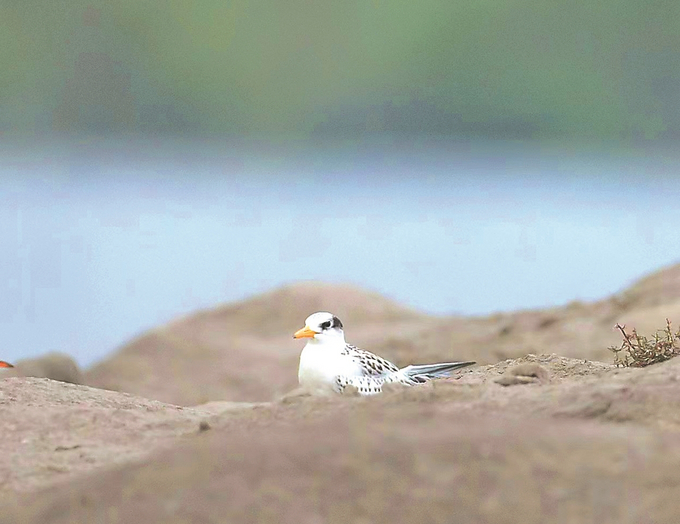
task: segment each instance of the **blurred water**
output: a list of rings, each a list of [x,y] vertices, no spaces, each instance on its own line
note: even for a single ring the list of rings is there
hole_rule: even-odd
[[[565,303],[574,299],[595,299],[617,291],[642,274],[680,260],[680,159],[670,148],[651,151],[571,151],[554,147],[524,147],[488,142],[404,141],[278,144],[265,141],[98,140],[0,143],[0,325],[3,337],[1,358],[11,360],[52,350],[66,351],[88,365],[143,330],[195,309],[242,298],[287,282],[308,279],[355,283],[427,312],[476,314]]]

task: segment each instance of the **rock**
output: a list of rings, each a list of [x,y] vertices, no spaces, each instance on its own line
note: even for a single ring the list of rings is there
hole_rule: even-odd
[[[75,384],[83,384],[83,377],[78,365],[72,357],[66,354],[57,352],[53,352],[34,358],[21,359],[17,361],[13,369],[8,369],[3,372],[3,376],[47,378],[53,380]]]
[[[92,522],[135,522],[177,524],[190,521],[255,523],[344,522],[485,522],[489,524],[591,521],[594,513],[603,524],[626,522],[680,522],[680,508],[673,497],[680,479],[680,451],[676,445],[680,422],[680,359],[644,369],[603,368],[553,355],[537,355],[474,370],[487,378],[478,382],[438,381],[435,387],[402,388],[400,394],[375,395],[370,402],[355,402],[340,396],[305,396],[302,402],[260,404],[249,409],[218,410],[181,408],[117,393],[39,379],[10,379],[0,382],[3,422],[0,428],[0,469],[6,494],[0,521],[17,524],[88,524]],[[545,381],[548,372],[552,379],[535,388],[498,388],[492,380],[502,374]]]
[[[332,285],[315,282],[296,283],[238,302],[200,311],[144,333],[85,373],[85,383],[108,389],[124,391],[174,404],[189,406],[213,400],[268,402],[297,387],[297,369],[302,344],[290,337],[310,313],[328,308],[343,320],[348,341],[403,366],[413,363],[426,363],[459,360],[475,360],[482,366],[520,358],[543,349],[571,359],[588,361],[590,367],[614,362],[608,347],[620,344],[620,335],[611,328],[617,322],[637,327],[638,332],[651,335],[664,326],[666,317],[680,325],[680,264],[644,278],[623,292],[595,302],[572,304],[539,310],[512,312],[472,318],[459,316],[435,317],[416,312],[374,293],[345,285]],[[500,382],[533,383],[526,375],[514,375]],[[468,381],[474,370],[466,370],[459,375],[462,381]],[[551,377],[572,371],[551,369]],[[581,364],[568,364],[585,369]]]
[[[516,365],[506,371],[504,375],[494,381],[500,385],[507,386],[534,383],[548,383],[550,380],[550,375],[546,368],[534,362],[524,362],[524,363]]]

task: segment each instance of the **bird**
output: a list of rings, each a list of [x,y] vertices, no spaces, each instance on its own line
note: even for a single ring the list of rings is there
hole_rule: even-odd
[[[386,359],[347,343],[344,335],[343,324],[338,317],[329,312],[322,311],[310,315],[305,321],[305,327],[294,333],[293,339],[309,339],[301,352],[298,374],[299,385],[308,392],[325,394],[342,393],[349,386],[355,387],[361,396],[380,394],[385,383],[398,383],[408,386],[418,385],[433,379],[447,377],[454,370],[476,364],[474,361],[469,361],[416,365],[411,365],[401,368]]]

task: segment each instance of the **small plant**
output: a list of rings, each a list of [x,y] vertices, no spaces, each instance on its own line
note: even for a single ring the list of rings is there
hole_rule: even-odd
[[[625,327],[617,323],[615,327],[621,332],[623,339],[620,347],[608,347],[615,355],[615,365],[622,367],[643,367],[668,360],[680,354],[680,329],[675,334],[672,330],[670,321],[666,318],[666,329],[657,331],[652,339],[638,334],[634,328],[630,334],[626,332]]]

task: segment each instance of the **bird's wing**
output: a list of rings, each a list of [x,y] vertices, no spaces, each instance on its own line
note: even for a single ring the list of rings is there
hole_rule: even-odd
[[[383,377],[390,374],[398,372],[399,368],[385,359],[374,354],[351,345],[347,344],[343,353],[353,359],[360,367],[364,376],[369,377]]]
[[[343,393],[345,389],[349,386],[355,387],[360,395],[371,395],[380,393],[382,389],[382,385],[385,383],[385,379],[380,377],[364,376],[348,376],[340,375],[336,377],[335,390],[339,393]]]

